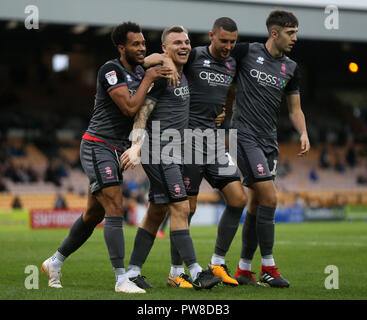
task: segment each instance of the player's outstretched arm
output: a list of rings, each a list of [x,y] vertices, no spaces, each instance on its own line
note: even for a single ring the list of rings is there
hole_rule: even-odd
[[[179,76],[176,65],[172,62],[174,61],[164,53],[161,54],[157,53],[153,53],[145,58],[143,66],[147,68],[158,65],[162,65],[167,67],[171,69],[172,70],[172,74],[170,76],[168,80],[169,81],[169,85],[171,85],[175,87],[179,84]]]
[[[289,113],[290,120],[300,136],[301,150],[297,155],[302,156],[306,155],[310,149],[310,144],[307,131],[305,117],[303,112],[301,108],[300,95],[298,94],[291,94],[287,96],[287,101]]]
[[[146,95],[152,83],[157,80],[161,78],[165,78],[169,79],[173,73],[172,69],[166,66],[159,67],[155,67],[149,68],[146,72],[144,77],[138,89],[134,95],[130,95],[130,93],[127,86],[122,86],[116,89],[109,92],[112,99],[124,114],[128,116],[133,117],[143,103],[146,97]]]
[[[147,119],[148,119],[157,102],[149,98],[146,98],[144,103],[137,113],[135,117],[132,133],[131,134],[132,146],[123,153],[120,158],[121,166],[124,170],[128,169],[131,165],[133,168],[140,163],[140,159],[141,149],[143,144],[144,138]]]

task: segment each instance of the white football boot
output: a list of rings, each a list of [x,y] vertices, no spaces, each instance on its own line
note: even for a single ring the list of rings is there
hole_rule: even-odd
[[[61,281],[60,282],[61,274],[61,268],[57,268],[53,266],[51,262],[51,258],[49,258],[43,262],[42,265],[41,270],[46,274],[49,276],[48,286],[50,287],[57,288],[62,288]]]
[[[115,288],[115,292],[132,293],[146,293],[146,291],[145,290],[140,288],[133,282],[128,279],[125,280],[121,282],[116,282]]]

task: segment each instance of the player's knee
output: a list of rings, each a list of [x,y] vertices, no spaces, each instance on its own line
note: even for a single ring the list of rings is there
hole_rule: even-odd
[[[165,217],[165,212],[149,211],[147,213],[147,221],[151,227],[159,227],[160,225],[163,221]]]
[[[103,221],[104,217],[104,212],[97,211],[92,209],[89,209],[84,213],[83,218],[84,223],[91,227],[95,227],[96,226]]]
[[[277,198],[276,194],[269,194],[262,198],[262,199],[260,203],[261,205],[273,208],[276,208],[277,206]]]
[[[122,199],[115,199],[111,200],[107,208],[105,208],[106,214],[106,215],[111,216],[123,216],[124,214],[123,204],[121,200]]]
[[[190,212],[190,205],[188,201],[185,201],[181,202],[177,202],[175,206],[175,210],[171,210],[171,216],[174,215],[176,219],[177,218],[181,220],[187,220],[189,216]]]
[[[236,196],[234,200],[230,201],[232,202],[228,204],[235,207],[244,208],[246,206],[247,202],[247,197],[245,193],[241,193],[240,195]]]

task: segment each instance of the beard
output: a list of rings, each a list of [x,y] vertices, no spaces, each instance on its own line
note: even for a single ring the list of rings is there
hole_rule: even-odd
[[[130,65],[135,66],[140,65],[141,63],[136,61],[135,57],[134,57],[128,53],[126,51],[125,55],[126,53],[126,60]]]

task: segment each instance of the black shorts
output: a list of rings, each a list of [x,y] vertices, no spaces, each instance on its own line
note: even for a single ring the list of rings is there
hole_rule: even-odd
[[[121,152],[101,142],[82,139],[80,149],[80,156],[81,164],[86,175],[88,176],[92,194],[106,187],[117,185],[121,185],[123,180],[120,165],[120,160]]]
[[[166,164],[162,163],[160,164],[142,164],[143,168],[145,172],[148,177],[150,184],[149,197],[149,201],[150,201],[156,204],[168,204],[174,202],[183,201],[187,199],[187,195],[185,189],[183,181],[182,170],[182,165],[176,164],[174,163],[170,164]]]
[[[277,149],[274,149],[270,152],[265,152],[259,143],[254,139],[250,137],[246,137],[238,135],[238,150],[237,163],[240,170],[243,176],[243,185],[250,186],[256,182],[270,180],[274,180],[276,176],[276,169],[278,160],[279,152]]]
[[[213,163],[215,164],[184,164],[184,182],[187,194],[190,196],[198,195],[199,191],[200,185],[202,181],[203,177],[207,180],[212,187],[221,190],[229,183],[235,181],[240,181],[240,174],[229,156],[227,164]]]

